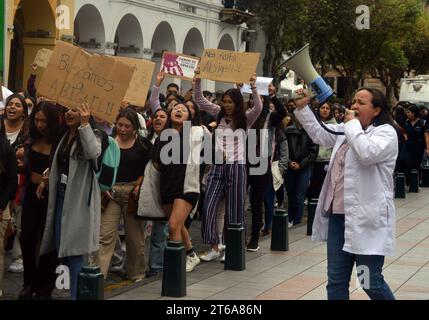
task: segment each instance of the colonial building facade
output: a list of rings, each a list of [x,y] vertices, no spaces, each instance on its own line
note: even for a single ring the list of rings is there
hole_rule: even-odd
[[[4,70],[5,82],[11,89],[18,90],[25,85],[31,69],[31,65],[38,50],[42,48],[53,48],[57,40],[71,41],[91,52],[147,59],[160,63],[163,51],[179,52],[190,55],[201,56],[205,47],[239,51],[245,51],[248,32],[246,22],[252,16],[241,9],[225,8],[223,0],[60,0],[6,0],[6,24]],[[223,89],[231,85],[207,81],[206,86],[209,90]],[[175,80],[185,90],[191,86],[189,82]],[[44,70],[37,70],[40,74]]]

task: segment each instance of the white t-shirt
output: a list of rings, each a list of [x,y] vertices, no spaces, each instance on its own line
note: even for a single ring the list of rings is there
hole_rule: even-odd
[[[16,140],[21,130],[17,130],[17,131],[11,133],[7,133],[7,138],[9,141],[10,145],[12,145]]]
[[[5,103],[8,97],[14,93],[8,89],[7,88],[3,86],[2,89],[3,100],[4,101],[0,100],[0,110],[3,110],[5,107]]]

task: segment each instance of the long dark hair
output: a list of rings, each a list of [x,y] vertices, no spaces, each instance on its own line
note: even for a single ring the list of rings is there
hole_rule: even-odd
[[[76,144],[76,148],[72,155],[71,156],[75,159],[82,161],[86,158],[84,158],[83,146],[80,138],[79,131],[78,129],[76,132],[75,140]],[[94,119],[93,116],[90,116],[89,123],[90,126],[96,136],[101,140],[103,146],[103,142],[107,141],[107,134],[99,128]],[[68,126],[63,141],[60,145],[59,148],[65,148],[67,145],[68,138],[70,133],[70,129]]]
[[[164,108],[160,108],[156,110],[152,117],[152,124],[149,130],[149,132],[147,138],[147,139],[151,141],[153,138],[155,134],[155,132],[153,124],[153,120],[154,120],[156,115],[160,112],[164,112],[165,113],[167,117],[167,121],[164,128],[166,128],[168,123],[168,118],[169,116],[167,110],[163,109]]]
[[[247,130],[247,126],[246,111],[244,105],[244,100],[240,90],[235,88],[227,90],[222,97],[222,102],[225,96],[229,96],[235,105],[233,117],[233,130],[242,129]],[[217,122],[219,125],[220,120],[225,117],[225,112],[222,106],[222,108],[218,115]]]
[[[322,106],[326,104],[327,105],[329,106],[330,112],[326,120],[324,121],[328,121],[331,120],[334,116],[334,109],[333,105],[329,102],[328,101],[324,103],[319,106],[317,114],[317,116],[320,120],[320,110]]]
[[[396,122],[401,128],[405,128],[406,123],[407,119],[407,116],[406,116],[404,107],[402,105],[398,105],[395,109],[394,113],[394,117]]]
[[[379,107],[381,111],[373,120],[372,125],[376,127],[386,124],[389,124],[396,129],[398,129],[398,127],[395,123],[392,117],[389,104],[384,94],[378,89],[365,87],[361,87],[356,91],[359,92],[365,90],[371,93],[372,97],[371,102],[374,108]]]
[[[201,124],[201,119],[200,110],[197,104],[191,99],[188,100],[184,102],[185,106],[188,102],[192,103],[194,110],[194,115],[192,118],[192,126],[200,126]]]
[[[5,170],[3,161],[6,157],[5,155],[9,152],[11,147],[7,138],[4,121],[2,117],[0,117],[0,175]]]
[[[171,119],[171,114],[173,109],[172,109],[167,113],[168,115],[168,119],[165,128],[173,128],[173,125]],[[193,119],[192,115],[190,111],[190,109],[186,104],[182,103],[178,103],[175,107],[178,105],[182,105],[186,107],[187,111],[188,111],[189,117],[187,121],[191,121],[191,125],[193,120]]]
[[[28,119],[28,107],[24,97],[22,95],[18,94],[11,94],[6,100],[5,107],[5,111],[6,111],[6,109],[11,100],[15,98],[19,99],[23,107],[24,111],[25,119],[24,117],[24,121],[27,117]],[[7,113],[5,112],[5,118],[7,121]]]
[[[116,123],[118,122],[120,118],[125,118],[130,121],[132,125],[134,130],[137,131],[141,129],[141,128],[139,120],[137,113],[133,108],[129,107],[126,108],[121,110],[117,116],[116,119]],[[116,124],[112,135],[116,137]]]
[[[66,129],[64,125],[61,124],[61,114],[62,110],[57,107],[56,105],[51,102],[47,101],[41,101],[34,109],[29,119],[29,138],[34,141],[43,137],[44,136],[49,144],[56,144],[64,133]],[[42,112],[46,118],[46,133],[42,134],[37,128],[35,124],[35,117],[37,112]]]
[[[262,102],[263,100],[263,106],[261,114],[259,116],[252,127],[252,129],[263,129],[265,122],[270,111],[270,99],[267,97],[263,97]]]

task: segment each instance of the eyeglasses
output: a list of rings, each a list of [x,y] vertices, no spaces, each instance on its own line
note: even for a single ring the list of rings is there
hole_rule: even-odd
[[[179,111],[179,110],[183,112],[188,112],[187,108],[185,106],[181,105],[177,105],[173,107],[172,110],[175,111]]]

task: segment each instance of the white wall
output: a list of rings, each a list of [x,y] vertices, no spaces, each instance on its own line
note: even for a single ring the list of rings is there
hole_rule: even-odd
[[[184,48],[186,38],[189,32],[194,28],[198,30],[201,36],[204,48],[218,48],[222,38],[230,38],[235,50],[240,51],[245,51],[245,43],[241,41],[241,34],[245,27],[220,23],[219,14],[223,7],[220,0],[208,0],[204,1],[192,0],[188,1],[160,0],[141,0],[130,3],[122,2],[112,2],[104,0],[76,0],[75,9],[75,18],[84,4],[92,4],[99,12],[101,19],[88,17],[89,13],[84,15],[86,22],[82,22],[79,31],[81,35],[85,32],[83,28],[99,29],[102,24],[104,31],[104,42],[115,42],[115,37],[119,24],[124,16],[131,13],[139,23],[129,25],[142,30],[127,30],[127,38],[119,40],[125,42],[143,38],[142,52],[144,48],[152,48],[153,43],[157,49],[167,49],[174,48],[178,53],[193,47],[189,40],[186,44],[187,48]],[[206,89],[213,91],[218,87],[232,87],[232,84],[216,84],[210,81],[206,81]],[[172,30],[162,29],[169,34],[155,34],[155,30],[163,21],[165,26],[169,25]],[[180,10],[180,4],[197,8],[195,13]],[[194,36],[190,38],[196,40],[195,53],[201,53],[201,40]],[[183,83],[184,90],[188,88],[189,84]],[[168,39],[174,38],[174,45]],[[182,81],[174,80],[180,85]],[[102,32],[96,32],[100,37]],[[93,35],[94,31],[88,33]]]

